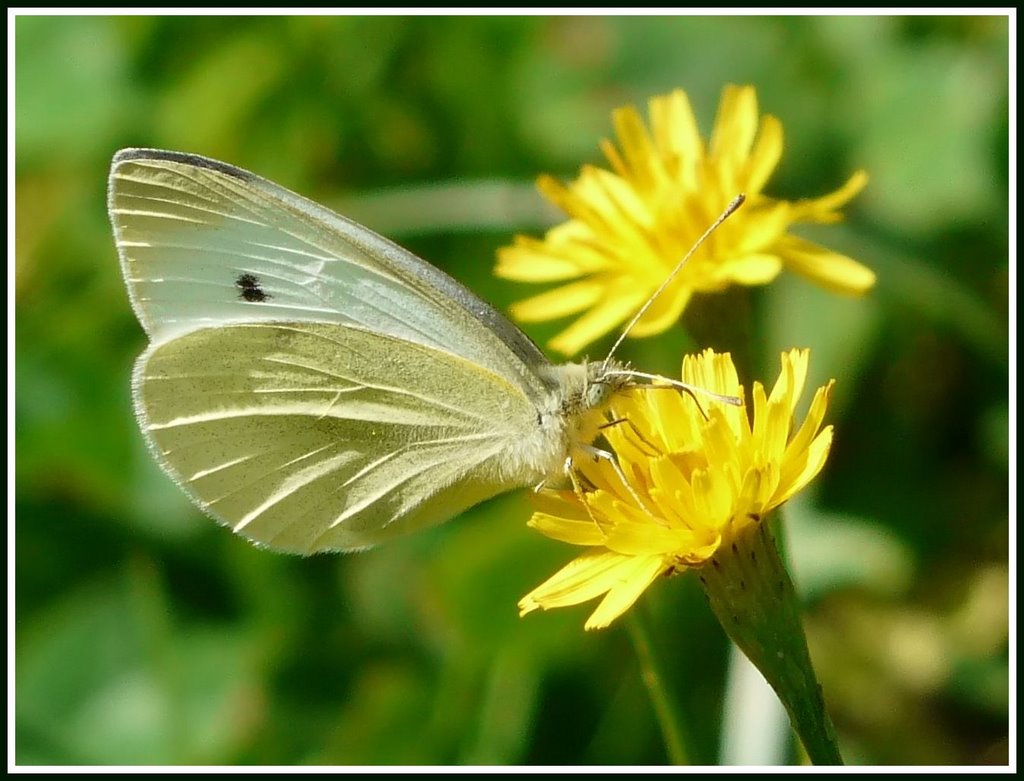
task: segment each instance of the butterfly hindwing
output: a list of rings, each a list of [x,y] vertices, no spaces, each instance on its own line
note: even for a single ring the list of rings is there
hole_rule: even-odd
[[[256,323],[198,329],[150,347],[139,359],[134,377],[137,414],[158,461],[206,510],[244,536],[280,550],[303,553],[361,548],[444,519],[486,498],[540,478],[535,474],[510,473],[502,464],[502,455],[535,425],[536,411],[522,391],[494,372],[441,350],[346,325],[315,323]]]

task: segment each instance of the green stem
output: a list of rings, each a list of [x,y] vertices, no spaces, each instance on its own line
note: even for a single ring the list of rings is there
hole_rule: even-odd
[[[642,680],[648,692],[663,738],[669,760],[674,765],[689,765],[683,734],[682,722],[667,691],[652,648],[651,633],[642,610],[634,608],[630,613],[626,622],[638,661]]]
[[[801,621],[799,601],[766,521],[753,524],[730,545],[724,546],[699,572],[712,609],[728,635],[759,670],[778,695],[812,762],[817,765],[843,765],[833,727],[825,708],[820,686],[815,678]]]

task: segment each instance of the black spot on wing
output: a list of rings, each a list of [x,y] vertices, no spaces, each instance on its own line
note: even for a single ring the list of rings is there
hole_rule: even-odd
[[[235,281],[235,285],[238,289],[240,298],[248,302],[264,302],[268,300],[272,297],[262,289],[260,280],[256,275],[249,273],[241,273]]]

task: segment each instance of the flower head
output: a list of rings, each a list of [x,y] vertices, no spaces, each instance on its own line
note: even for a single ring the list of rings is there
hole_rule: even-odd
[[[754,88],[726,86],[708,146],[701,139],[686,93],[680,90],[650,100],[650,130],[633,106],[621,107],[612,114],[619,147],[606,140],[601,147],[613,170],[585,166],[576,180],[567,186],[548,176],[538,178],[540,192],[568,215],[569,220],[551,229],[542,240],[519,236],[513,245],[499,250],[496,275],[523,282],[568,282],[556,288],[513,305],[511,314],[520,321],[531,322],[583,314],[549,343],[552,348],[571,355],[633,316],[735,196],[744,192],[747,203],[703,243],[674,280],[632,329],[629,336],[638,337],[661,333],[679,318],[693,294],[719,291],[733,284],[755,285],[769,283],[785,267],[837,292],[861,294],[873,285],[875,274],[854,260],[786,232],[800,222],[832,223],[843,218],[838,210],[866,185],[867,175],[859,170],[840,189],[819,198],[795,201],[774,199],[761,193],[782,153],[782,126],[773,115],[759,118]]]
[[[752,386],[752,411],[701,397],[700,405],[685,395],[662,388],[633,389],[616,400],[605,436],[616,458],[578,462],[580,492],[546,490],[537,495],[538,509],[529,524],[549,536],[587,550],[519,602],[521,613],[581,603],[605,595],[585,625],[588,629],[604,627],[624,612],[658,576],[701,566],[806,485],[823,468],[832,442],[832,428],[822,426],[832,382],[817,390],[802,425],[794,426],[794,412],[805,385],[809,351],[793,350],[782,355],[782,372],[769,396],[759,382]],[[729,355],[708,350],[683,360],[683,382],[723,395],[745,396]]]

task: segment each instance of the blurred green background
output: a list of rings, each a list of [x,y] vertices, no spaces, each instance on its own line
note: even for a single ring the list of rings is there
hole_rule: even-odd
[[[461,18],[23,17],[16,18],[15,497],[16,761],[23,764],[300,763],[659,764],[667,759],[625,625],[584,634],[586,606],[517,618],[516,601],[573,556],[573,549],[529,531],[526,492],[499,498],[442,527],[364,554],[301,559],[260,551],[201,515],[150,459],[131,413],[129,375],[146,340],[128,304],[106,215],[105,189],[110,157],[122,146],[146,146],[202,153],[245,167],[364,222],[452,273],[499,308],[536,290],[493,279],[494,252],[518,231],[539,234],[553,218],[531,187],[540,171],[570,179],[611,132],[611,109],[680,87],[688,91],[706,136],[725,83],[755,84],[762,110],[783,120],[787,147],[767,194],[790,198],[823,195],[863,166],[872,179],[843,224],[803,232],[877,271],[878,287],[864,300],[839,299],[788,275],[769,288],[734,292],[694,307],[682,329],[628,344],[622,356],[649,370],[676,374],[683,351],[709,344],[748,356],[754,377],[775,381],[780,348],[812,346],[812,382],[836,377],[834,454],[812,493],[790,507],[786,519],[796,579],[806,597],[809,641],[844,753],[850,763],[1007,763],[1009,710],[1008,21],[1004,17],[654,18]],[[718,762],[729,648],[692,576],[659,581],[642,599],[672,696],[680,701],[693,763]],[[541,342],[556,325],[528,329]]]

